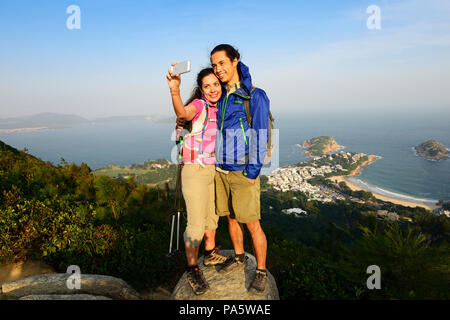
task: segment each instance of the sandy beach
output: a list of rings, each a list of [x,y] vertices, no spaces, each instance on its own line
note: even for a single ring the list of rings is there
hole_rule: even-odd
[[[6,129],[0,129],[0,133],[9,133],[22,132],[37,131],[41,130],[45,130],[50,129],[47,127],[37,127],[33,128],[24,128]]]
[[[353,171],[348,175],[344,176],[334,176],[327,178],[333,181],[337,180],[337,182],[345,182],[352,191],[366,191],[371,192],[377,199],[408,207],[421,207],[427,209],[431,211],[439,206],[425,204],[420,202],[416,202],[390,197],[376,193],[370,190],[361,187],[345,178],[357,176],[361,173],[363,167],[367,165],[376,160],[377,156],[371,155],[369,157],[369,161],[364,162],[364,163]]]

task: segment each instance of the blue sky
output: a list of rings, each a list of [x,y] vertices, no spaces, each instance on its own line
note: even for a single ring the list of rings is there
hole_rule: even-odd
[[[164,76],[170,62],[191,59],[194,71],[183,77],[182,95],[186,99],[193,87],[196,73],[209,64],[208,55],[216,44],[231,43],[240,50],[243,62],[250,66],[255,85],[266,90],[272,103],[273,113],[347,111],[351,112],[386,111],[428,111],[445,112],[450,109],[450,1],[443,0],[357,1],[191,1],[97,0],[45,1],[1,0],[0,5],[0,118],[26,115],[43,112],[73,113],[89,118],[120,115],[171,115],[170,98]],[[381,10],[381,30],[369,30],[366,26],[368,5],[378,5]],[[66,8],[77,4],[81,10],[81,30],[68,30]]]

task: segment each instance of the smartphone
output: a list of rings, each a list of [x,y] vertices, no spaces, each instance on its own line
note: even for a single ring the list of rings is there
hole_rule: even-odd
[[[191,71],[191,64],[190,60],[188,60],[183,62],[182,62],[175,65],[176,66],[171,66],[170,71],[172,76],[173,75],[182,74],[187,73]]]

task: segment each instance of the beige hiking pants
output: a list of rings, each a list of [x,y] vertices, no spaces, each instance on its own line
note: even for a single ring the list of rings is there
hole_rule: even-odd
[[[182,171],[182,190],[186,205],[187,213],[187,226],[184,235],[184,240],[190,247],[199,246],[202,242],[205,230],[217,230],[218,222],[219,217],[215,213],[215,191],[214,187],[215,165],[206,165],[203,167],[198,164],[184,164]]]

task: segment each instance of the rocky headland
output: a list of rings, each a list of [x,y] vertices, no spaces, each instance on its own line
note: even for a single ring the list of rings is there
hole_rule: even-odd
[[[321,136],[317,137],[304,141],[301,146],[308,149],[304,153],[309,157],[320,157],[324,155],[332,152],[339,149],[344,147],[340,145],[331,137],[327,136]]]

